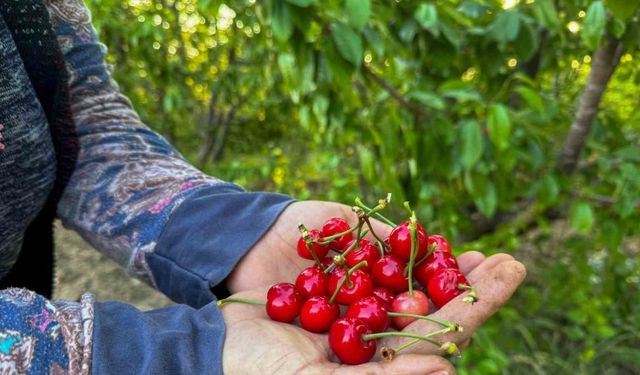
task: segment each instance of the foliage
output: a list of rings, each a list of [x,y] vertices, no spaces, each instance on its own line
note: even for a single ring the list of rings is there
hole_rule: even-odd
[[[635,107],[640,96],[638,3],[634,1],[477,1],[463,0],[415,1],[327,0],[200,0],[95,0],[90,3],[97,26],[116,66],[116,78],[146,121],[170,139],[190,159],[210,173],[250,188],[284,192],[300,198],[321,198],[350,202],[356,193],[371,201],[391,191],[397,201],[410,200],[431,231],[445,234],[466,249],[513,251],[528,260],[531,276],[510,305],[478,333],[477,344],[468,350],[458,366],[462,374],[521,373],[631,373],[640,369],[640,311],[632,297],[640,292],[640,266],[637,260],[640,183],[639,114]],[[620,62],[604,96],[577,170],[567,175],[555,165],[590,72],[593,52],[613,37],[624,44]],[[553,217],[567,218],[570,225],[558,235]]]

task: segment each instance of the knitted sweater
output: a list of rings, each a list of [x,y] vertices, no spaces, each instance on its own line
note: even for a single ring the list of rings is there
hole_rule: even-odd
[[[161,373],[192,374],[221,372],[221,351],[224,340],[224,323],[214,301],[212,287],[224,280],[240,259],[270,226],[277,216],[292,200],[288,197],[274,194],[245,192],[237,186],[204,174],[192,166],[161,137],[143,124],[112,78],[105,60],[106,48],[98,42],[89,12],[81,0],[46,0],[46,6],[68,70],[72,113],[80,146],[75,167],[56,211],[66,227],[73,228],[98,249],[117,261],[134,276],[143,279],[181,304],[160,310],[143,313],[128,305],[116,302],[96,303],[91,294],[85,294],[80,302],[50,301],[24,289],[0,290],[0,372],[33,374],[48,373]],[[3,126],[0,150],[0,277],[10,269],[19,252],[25,229],[43,206],[56,176],[56,155],[50,135],[48,122],[6,25],[0,16],[0,122]]]

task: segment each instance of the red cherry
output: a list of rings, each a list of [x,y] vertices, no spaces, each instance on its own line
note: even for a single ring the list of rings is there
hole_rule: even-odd
[[[350,268],[354,266],[362,261],[367,261],[368,266],[360,268],[367,273],[372,265],[380,259],[380,253],[378,248],[367,239],[361,239],[359,244],[361,249],[355,249],[348,253],[345,257],[346,264]],[[346,244],[345,250],[352,245],[355,240],[351,240]]]
[[[379,260],[373,265],[371,273],[374,283],[377,286],[385,287],[395,293],[399,293],[408,290],[408,279],[406,275],[404,275],[405,263],[394,255],[387,255]]]
[[[435,234],[433,235],[429,235],[428,238],[428,249],[430,249],[434,243],[435,245],[434,250],[439,251],[437,250],[442,251],[451,252],[451,248],[449,243],[445,237],[441,235]]]
[[[337,293],[335,300],[336,303],[344,305],[349,305],[363,297],[371,295],[373,288],[373,283],[369,275],[360,269],[356,269],[349,277],[347,282],[345,282]],[[328,285],[330,295],[332,295],[337,288],[342,278],[345,276],[346,272],[343,268],[337,268],[330,274]]]
[[[436,307],[440,308],[457,296],[463,293],[463,290],[459,289],[457,285],[469,285],[469,284],[465,276],[457,268],[449,268],[447,269],[442,269],[434,273],[434,274],[429,281],[427,287],[427,291],[432,301]]]
[[[392,304],[390,311],[400,313],[404,313],[420,315],[428,315],[429,311],[429,301],[427,297],[423,292],[414,289],[413,294],[413,298],[407,291],[396,296]],[[399,330],[401,330],[411,323],[416,320],[416,318],[408,317],[392,317],[391,319],[394,326]]]
[[[439,250],[435,250],[423,261],[414,268],[413,273],[414,278],[424,287],[426,288],[430,279],[437,270],[449,268],[458,268],[458,264],[456,259],[450,252]]]
[[[388,311],[394,298],[394,294],[390,291],[387,289],[383,287],[375,287],[372,292],[372,295],[380,300],[383,304]]]
[[[327,237],[344,232],[350,229],[349,225],[346,221],[342,219],[337,217],[333,217],[326,222],[322,227],[321,232],[322,237]],[[333,240],[329,245],[332,248],[341,251],[347,248],[344,246],[354,238],[351,232],[347,234]]]
[[[304,237],[301,236],[298,241],[297,246],[297,251],[299,256],[303,258],[312,260],[314,259],[312,255],[307,247]],[[325,245],[313,244],[311,246],[313,250],[316,254],[319,259],[325,257],[329,250],[329,247]],[[315,241],[319,241],[321,238],[320,232],[314,229],[309,231],[310,237]]]
[[[292,322],[298,315],[301,308],[302,301],[293,284],[289,283],[279,283],[272,286],[267,293],[267,297],[266,310],[267,314],[272,320],[282,322]]]
[[[341,318],[334,322],[329,331],[328,339],[330,347],[343,364],[356,365],[368,362],[375,354],[377,345],[375,340],[362,340],[363,335],[373,333],[368,325],[356,318]]]
[[[360,299],[351,304],[345,314],[345,317],[355,318],[359,318],[369,326],[373,332],[383,332],[389,325],[389,318],[386,307],[384,306],[384,302],[373,296],[369,296]]]
[[[302,327],[308,331],[318,333],[322,333],[327,332],[335,320],[339,318],[340,310],[337,304],[330,304],[328,296],[313,296],[306,301],[302,306],[300,314],[300,322]]]
[[[389,241],[391,248],[391,253],[406,262],[410,262],[411,246],[411,239],[409,227],[409,222],[405,221],[393,229],[389,236]],[[417,231],[416,255],[414,259],[419,260],[426,254],[428,249],[427,240],[427,234],[424,228],[418,223],[416,227]]]
[[[300,294],[301,298],[305,300],[313,296],[324,296],[328,294],[328,277],[321,269],[314,265],[314,266],[309,267],[302,271],[297,278],[295,284],[296,289]]]

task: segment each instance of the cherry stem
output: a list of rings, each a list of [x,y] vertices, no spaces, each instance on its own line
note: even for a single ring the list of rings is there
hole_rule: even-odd
[[[385,256],[385,246],[383,241],[376,240],[376,244],[379,250],[381,258]]]
[[[477,302],[478,302],[479,298],[478,298],[476,289],[474,287],[464,284],[457,284],[457,289],[461,290],[470,291],[470,293],[461,300],[464,302],[473,304]]]
[[[363,231],[359,232],[357,237],[355,241],[341,254],[338,256],[340,256],[344,259],[351,251],[357,247],[359,248],[359,244],[361,239],[368,233],[368,229]],[[334,268],[335,270],[336,265],[340,265],[341,264],[337,264],[334,256],[334,262],[325,269],[324,270],[325,273],[330,273]],[[360,229],[362,226],[361,222],[358,226]]]
[[[349,278],[352,273],[356,270],[360,268],[365,267],[368,265],[367,261],[361,261],[348,270],[340,281],[336,289],[332,295],[329,301],[329,304],[333,304],[334,301],[338,293],[342,287]]]
[[[355,226],[343,232],[332,235],[331,236],[323,237],[318,241],[314,241],[315,244],[323,245],[327,245],[331,243],[333,240],[353,232],[359,228]]]
[[[436,243],[432,243],[427,252],[423,257],[414,264],[414,267],[418,266],[420,264],[426,260],[435,250],[436,246],[437,246]]]
[[[410,233],[411,248],[410,251],[410,258],[408,268],[408,283],[409,295],[413,298],[413,279],[412,274],[415,261],[416,253],[417,231],[415,211],[411,211],[411,215],[410,222],[408,226]],[[410,208],[407,201],[405,205]]]
[[[235,302],[248,304],[257,305],[263,305],[267,304],[263,301],[256,300],[243,298],[233,297],[230,297],[216,301],[216,305],[219,307],[229,302]]]
[[[367,210],[367,215],[370,216],[374,216],[376,217],[387,224],[393,227],[397,226],[397,224],[396,224],[384,216],[385,215],[380,214],[376,208],[371,208],[367,206],[361,201],[359,197],[358,196],[355,200],[356,205],[363,209]],[[391,194],[387,194],[387,200],[386,198],[387,204],[390,199]]]
[[[298,225],[298,228],[302,235],[303,239],[305,242],[307,248],[312,256],[314,261],[318,267],[322,270],[324,270],[324,267],[319,258],[315,252],[312,247],[313,240],[310,235],[308,230],[302,223]]]
[[[421,340],[430,342],[439,345],[441,344],[436,341],[431,339],[432,336],[449,332],[451,330],[448,328],[443,328],[443,329],[436,331],[423,335],[413,333],[392,331],[388,332],[382,332],[363,335],[362,338],[364,340],[369,340],[381,338],[386,337],[406,337],[416,339],[415,343],[416,342]],[[399,349],[395,349],[396,353]]]
[[[370,222],[369,218],[365,216],[364,220],[368,227],[371,232],[371,233],[378,242],[383,244],[384,247],[384,242],[375,232],[371,223]]]
[[[426,341],[436,346],[440,347],[443,345],[439,341],[429,338],[439,334],[449,333],[449,328],[443,328],[443,329],[436,331],[430,333],[424,336],[417,337],[413,340],[407,342],[399,346],[392,351],[395,353],[399,352],[410,346],[415,344],[420,341]]]
[[[451,331],[456,332],[463,332],[463,327],[456,323],[449,322],[427,316],[420,315],[416,314],[406,313],[388,312],[389,317],[408,317],[425,320],[439,324],[447,328]]]

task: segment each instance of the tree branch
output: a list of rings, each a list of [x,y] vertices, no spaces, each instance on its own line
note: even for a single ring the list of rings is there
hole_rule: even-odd
[[[593,57],[592,69],[589,75],[587,83],[580,97],[578,109],[573,123],[566,138],[559,155],[559,163],[560,167],[565,173],[570,174],[575,170],[579,156],[584,147],[587,136],[591,128],[592,123],[597,114],[599,104],[616,67],[623,51],[623,47],[619,40],[609,37],[603,46],[594,52]]]
[[[362,69],[364,73],[370,77],[374,81],[379,85],[393,97],[399,104],[409,110],[414,116],[416,120],[417,120],[423,117],[424,113],[420,107],[411,101],[405,96],[401,93],[389,82],[382,77],[375,73],[372,69],[365,65],[363,65]]]

